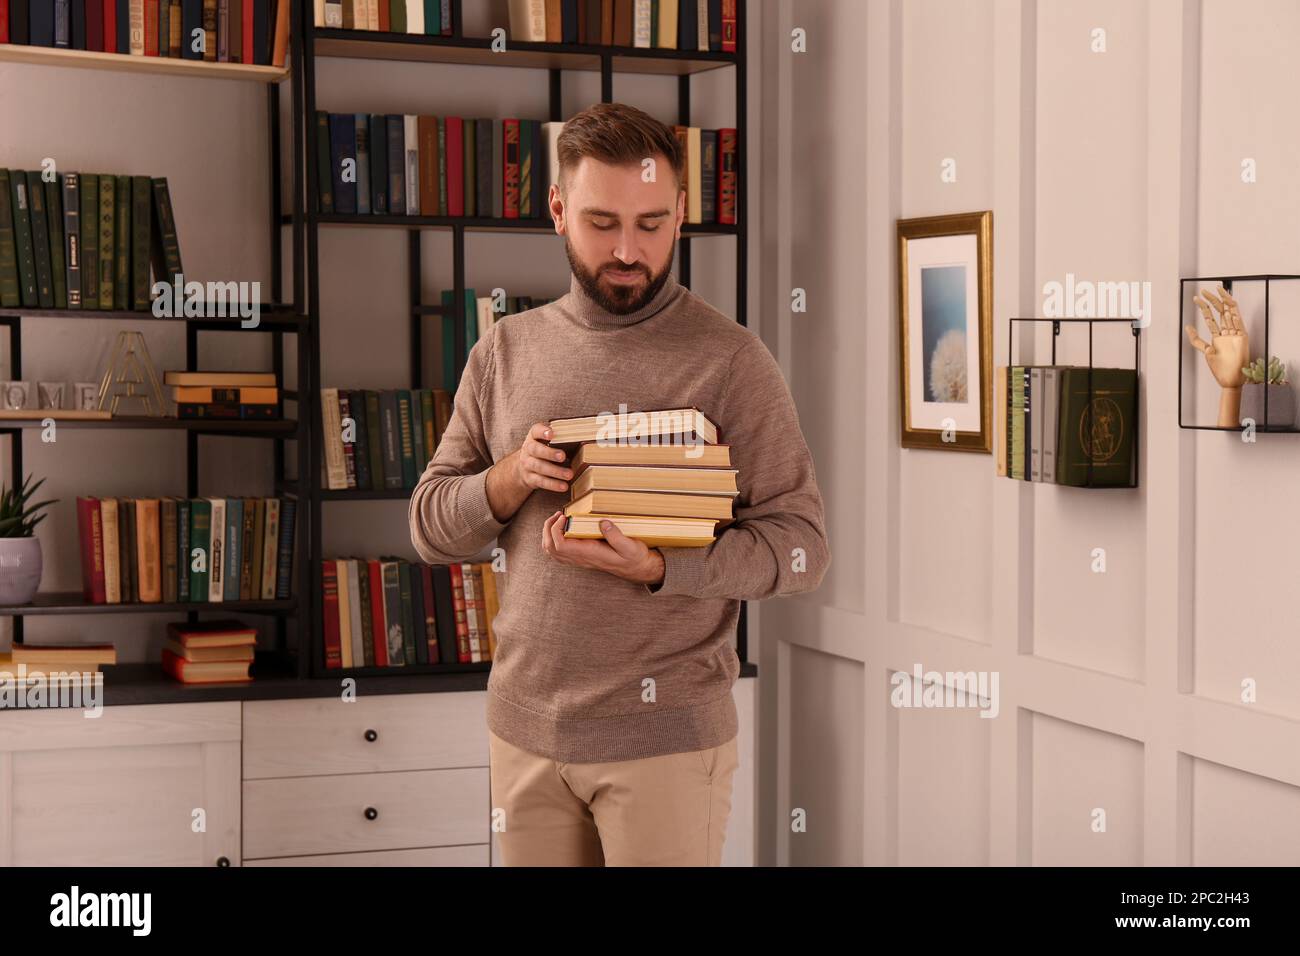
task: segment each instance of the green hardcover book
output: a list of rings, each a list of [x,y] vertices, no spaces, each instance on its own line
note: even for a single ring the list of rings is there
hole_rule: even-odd
[[[109,310],[114,307],[115,289],[116,248],[115,243],[116,190],[117,180],[115,176],[101,175],[99,183],[99,297],[100,309]]]
[[[329,113],[317,110],[316,133],[317,167],[317,189],[318,209],[321,214],[332,214],[334,210],[332,189],[333,179],[333,169],[330,154],[330,141]]]
[[[403,648],[404,659],[407,665],[414,665],[417,661],[415,642],[414,617],[412,603],[412,585],[410,573],[410,564],[405,561],[399,561],[398,565],[400,605],[402,620]]]
[[[81,178],[80,207],[81,257],[81,308],[89,310],[100,309],[99,254],[99,174],[82,173]]]
[[[166,177],[152,178],[153,212],[153,232],[151,252],[155,281],[166,281],[170,286],[183,271],[177,231]]]
[[[31,226],[31,207],[26,172],[14,169],[11,178],[11,198],[17,265],[19,277],[21,306],[35,308],[39,306],[36,269]]]
[[[410,390],[410,398],[413,448],[414,457],[413,466],[416,481],[418,481],[424,470],[427,461],[424,437],[423,409],[419,390]]]
[[[373,625],[372,616],[373,610],[370,583],[369,566],[366,560],[354,560],[353,565],[358,577],[363,654],[364,666],[375,666]]]
[[[372,478],[370,472],[370,460],[368,446],[368,431],[366,425],[366,406],[364,393],[360,390],[346,390],[349,407],[349,414],[354,423],[353,447],[354,467],[357,490],[363,490],[372,488]]]
[[[27,174],[30,203],[30,214],[33,246],[37,277],[38,302],[41,308],[53,308],[54,304],[53,280],[50,256],[47,213],[45,204],[44,189],[40,172],[30,170]]]
[[[373,390],[365,390],[364,394],[365,414],[365,424],[367,435],[367,445],[366,449],[369,460],[369,488],[376,491],[385,489],[383,460],[382,429],[379,394]]]
[[[68,308],[66,265],[61,178],[56,176],[55,180],[43,181],[47,219],[47,229],[50,254],[54,295],[54,307],[60,309]]]
[[[1134,421],[1136,408],[1137,374],[1135,369],[1070,367],[1060,370],[1061,385],[1056,464],[1059,484],[1081,487],[1127,487],[1133,484]]]
[[[448,216],[447,181],[446,152],[446,129],[444,117],[437,117],[438,170],[438,216]]]
[[[1010,444],[1011,450],[1008,467],[1010,477],[1020,479],[1025,478],[1024,465],[1024,418],[1023,413],[1025,397],[1024,390],[1024,380],[1025,366],[1012,366],[1009,370],[1010,414]]]
[[[186,564],[190,568],[189,589],[190,601],[206,601],[209,593],[209,571],[208,566],[211,529],[211,502],[206,499],[190,499],[191,522],[190,539],[190,557]],[[203,570],[196,570],[196,562],[193,556],[195,549],[200,549],[203,559],[201,566]]]
[[[390,4],[390,32],[395,33],[407,33],[407,25],[406,0],[387,0]]]
[[[121,572],[122,602],[127,603],[139,602],[138,579],[138,543],[136,539],[136,500],[129,498],[119,499],[119,528],[120,554],[122,559]]]
[[[191,599],[189,587],[190,581],[192,556],[190,541],[191,525],[191,500],[183,498],[177,498],[177,536],[176,577],[177,600],[183,604]]]
[[[13,201],[10,170],[0,168],[0,307],[13,308],[20,306],[21,302],[14,224]]]
[[[62,205],[64,221],[63,233],[65,242],[64,258],[66,267],[65,285],[67,292],[69,309],[79,309],[81,302],[80,236],[80,173],[70,172],[62,175]]]
[[[477,149],[476,120],[467,118],[463,120],[463,173],[464,195],[463,204],[464,216],[478,216],[476,199],[477,191],[477,180],[476,163]]]
[[[151,235],[152,182],[148,176],[133,176],[131,180],[131,243],[131,307],[136,310],[145,310],[149,308],[151,299],[149,278]],[[88,262],[91,258],[88,252],[85,257]]]
[[[432,389],[420,389],[421,414],[424,426],[424,434],[426,458],[421,468],[421,472],[433,457],[435,450],[435,421]]]
[[[131,191],[131,178],[127,176],[116,176],[115,197],[116,204],[114,248],[115,255],[114,298],[113,309],[126,310],[131,308],[131,284],[132,274],[131,251],[132,244],[131,219],[132,202]]]
[[[659,28],[660,12],[659,8],[660,4],[660,0],[651,0],[650,27],[650,48],[658,48],[660,45]]]
[[[442,0],[423,0],[424,6],[424,31],[426,35],[441,35],[441,10]]]
[[[416,481],[411,404],[411,396],[409,390],[397,390],[397,401],[402,487],[406,489],[414,489]]]

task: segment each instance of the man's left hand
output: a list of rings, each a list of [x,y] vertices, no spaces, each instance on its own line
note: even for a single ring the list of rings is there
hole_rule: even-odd
[[[639,540],[627,537],[610,520],[602,520],[600,525],[605,540],[566,538],[563,533],[565,516],[562,511],[557,511],[547,519],[543,527],[542,542],[543,548],[551,557],[568,565],[602,571],[635,583],[653,585],[660,583],[664,575],[664,562],[662,554]]]

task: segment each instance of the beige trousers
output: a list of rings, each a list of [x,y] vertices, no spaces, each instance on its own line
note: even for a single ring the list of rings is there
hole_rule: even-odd
[[[490,778],[494,828],[504,866],[719,866],[730,811],[733,777],[738,765],[737,738],[710,749],[624,761],[599,763],[563,763],[522,750],[489,731]]]

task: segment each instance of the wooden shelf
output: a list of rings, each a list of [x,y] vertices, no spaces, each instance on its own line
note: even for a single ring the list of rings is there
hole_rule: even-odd
[[[315,214],[308,214],[308,218],[323,226],[388,227],[401,227],[411,229],[448,229],[459,226],[470,232],[509,232],[554,235],[554,222],[548,218],[512,219],[485,217],[352,214]],[[738,235],[737,225],[712,223],[692,224],[683,223],[682,236]],[[287,223],[292,221],[290,217],[286,217]]]
[[[244,329],[238,316],[224,318],[156,316],[152,310],[129,310],[51,309],[22,307],[0,307],[0,319],[11,317],[39,319],[116,321],[126,322],[149,321],[168,322],[196,327],[202,330],[237,331],[293,331],[306,325],[308,318],[295,312],[291,306],[266,304],[259,307],[258,325]]]
[[[736,55],[731,53],[590,45],[507,41],[507,50],[493,52],[490,38],[462,38],[317,28],[315,32],[314,54],[321,57],[397,60],[514,68],[600,71],[603,56],[611,57],[613,72],[678,76],[700,73],[736,64]]]
[[[294,437],[298,425],[294,420],[284,419],[266,421],[248,420],[227,421],[219,420],[194,420],[157,416],[118,415],[107,419],[55,419],[60,428],[121,428],[137,430],[169,430],[190,431],[206,434],[260,437]],[[0,418],[0,431],[16,429],[36,429],[44,427],[42,423],[45,416],[40,409],[24,409],[31,417],[13,418]]]
[[[126,72],[149,73],[212,79],[239,80],[267,83],[277,83],[290,76],[286,67],[261,66],[238,63],[223,63],[165,57],[130,56],[122,54],[15,44],[0,44],[0,63],[20,63]]]
[[[191,611],[259,613],[280,615],[293,611],[297,606],[296,599],[216,602],[195,602],[98,604],[87,602],[81,591],[40,592],[26,605],[0,605],[0,616],[20,616],[116,613],[120,614],[143,613],[183,613]]]

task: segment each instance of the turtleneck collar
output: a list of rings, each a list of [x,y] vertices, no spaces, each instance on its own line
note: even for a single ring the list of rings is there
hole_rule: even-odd
[[[671,271],[662,287],[650,301],[637,311],[623,315],[611,313],[589,297],[575,276],[571,274],[569,297],[570,312],[579,323],[589,328],[606,330],[628,327],[655,316],[676,300],[684,289]]]

